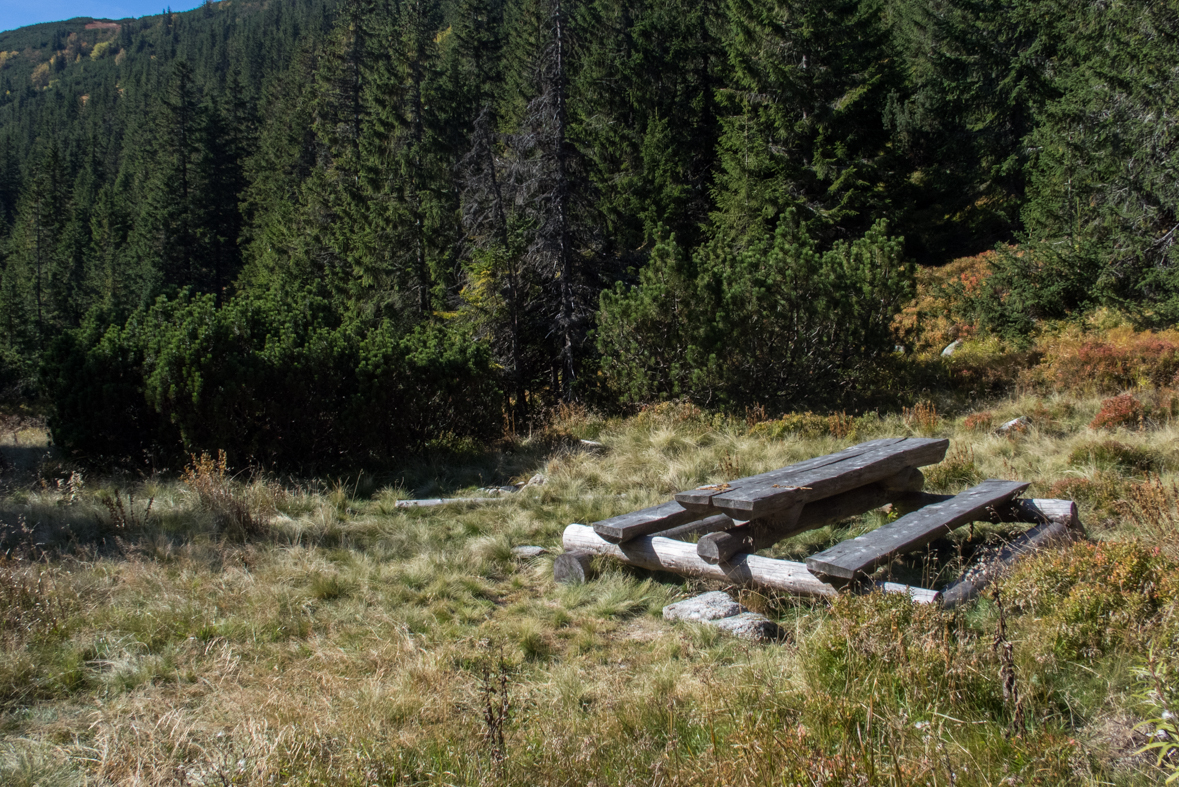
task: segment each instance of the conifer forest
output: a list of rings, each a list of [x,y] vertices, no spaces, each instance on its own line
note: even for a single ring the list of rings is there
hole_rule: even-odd
[[[343,0],[221,0],[191,11],[116,22],[83,18],[0,33],[0,398],[46,403],[54,442],[71,457],[162,466],[199,451],[225,450],[233,463],[301,472],[383,462],[400,452],[520,432],[572,401],[611,411],[670,398],[732,411],[753,407],[857,411],[894,393],[905,348],[894,327],[914,293],[916,270],[993,249],[993,273],[961,302],[981,328],[1018,346],[1041,322],[1110,307],[1143,329],[1170,326],[1179,316],[1179,7],[1170,2],[1069,3],[1055,0]]]

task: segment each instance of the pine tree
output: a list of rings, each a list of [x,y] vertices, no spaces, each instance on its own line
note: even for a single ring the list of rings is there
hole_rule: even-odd
[[[840,0],[819,4],[803,0],[729,0],[728,12],[732,33],[727,43],[734,74],[721,145],[723,173],[718,177],[716,222],[721,233],[734,240],[771,234],[785,210],[792,207],[824,224],[846,232],[865,229],[873,216],[888,212],[891,193],[905,174],[898,170],[883,121],[888,98],[901,79],[890,53],[878,0]]]
[[[457,240],[455,187],[451,175],[454,151],[448,150],[440,88],[442,22],[437,5],[427,0],[405,0],[397,5],[393,14],[378,21],[381,56],[373,58],[364,92],[367,120],[362,139],[362,170],[366,201],[370,208],[365,251],[359,257],[356,273],[361,286],[392,285],[394,289],[412,291],[419,318],[430,315],[437,295],[434,284],[445,276],[445,259]]]
[[[58,315],[54,309],[58,246],[66,215],[67,191],[64,187],[63,165],[58,147],[51,141],[27,177],[19,200],[13,228],[9,237],[3,287],[6,309],[17,318],[9,318],[6,330],[10,344],[22,344],[30,350],[42,348],[50,336]]]

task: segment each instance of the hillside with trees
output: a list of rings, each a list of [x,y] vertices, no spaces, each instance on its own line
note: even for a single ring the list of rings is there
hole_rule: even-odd
[[[1039,322],[1112,307],[1142,327],[1166,325],[1176,317],[1175,81],[1179,50],[1173,9],[1145,2],[1077,8],[1043,0],[873,0],[675,3],[604,0],[299,0],[281,3],[224,0],[184,13],[117,22],[79,19],[0,34],[0,388],[6,401],[47,402],[56,442],[80,460],[151,456],[165,463],[199,450],[227,449],[235,462],[298,470],[381,462],[393,452],[447,438],[483,438],[528,427],[556,404],[578,401],[609,409],[671,397],[720,406],[864,408],[898,372],[894,320],[913,294],[913,260],[931,266],[1006,243],[967,305],[972,323],[1024,342]]]
[[[0,785],[30,785],[473,785],[1144,787],[1179,780],[1179,145],[1179,4],[1007,0],[223,0],[138,20],[77,19],[0,33]],[[708,623],[664,618],[671,602],[718,589],[764,620],[772,641],[743,641]],[[689,522],[591,557],[565,536],[626,515],[643,530]],[[886,537],[849,583],[796,563]],[[922,437],[922,472],[855,450],[835,469],[828,453]],[[687,521],[676,496],[783,504]],[[637,558],[664,541],[698,564],[697,538],[719,562],[706,572]],[[756,561],[806,582],[753,585]],[[1016,511],[976,488],[1024,489]],[[831,497],[829,468],[860,485]],[[822,457],[798,474],[739,480]]]

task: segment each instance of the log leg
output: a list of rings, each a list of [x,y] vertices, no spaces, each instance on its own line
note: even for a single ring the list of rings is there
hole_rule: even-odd
[[[593,578],[592,567],[593,554],[585,551],[570,551],[557,556],[553,565],[554,579],[557,583],[566,584],[582,584]]]

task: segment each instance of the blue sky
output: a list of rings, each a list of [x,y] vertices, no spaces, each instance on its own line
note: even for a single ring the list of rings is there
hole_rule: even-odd
[[[159,14],[169,5],[173,11],[191,10],[201,5],[203,0],[113,0],[0,0],[0,32],[37,23],[59,21],[82,16],[98,18],[118,19]]]

